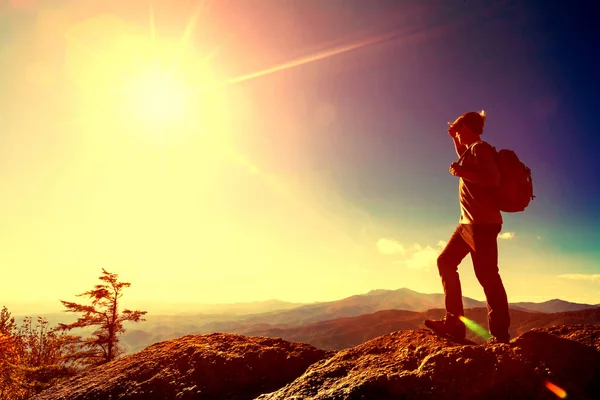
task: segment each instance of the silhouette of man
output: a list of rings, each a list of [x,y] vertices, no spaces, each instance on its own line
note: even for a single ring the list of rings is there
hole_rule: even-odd
[[[480,112],[467,112],[451,123],[448,132],[453,139],[459,161],[452,163],[449,169],[449,173],[459,178],[459,196],[461,213],[459,223],[444,249],[437,259],[437,264],[445,295],[446,316],[440,320],[426,320],[425,325],[435,330],[441,331],[458,340],[464,340],[466,332],[465,326],[459,317],[464,315],[461,286],[458,271],[458,266],[467,254],[471,255],[475,274],[485,293],[488,310],[488,327],[492,336],[489,341],[507,343],[510,338],[508,331],[510,323],[507,295],[499,274],[497,238],[502,228],[503,219],[495,200],[495,189],[499,184],[500,176],[495,160],[495,148],[480,139],[485,124],[485,112]]]

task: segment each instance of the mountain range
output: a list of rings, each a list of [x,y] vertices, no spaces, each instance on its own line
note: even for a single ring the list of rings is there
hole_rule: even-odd
[[[203,313],[177,314],[147,314],[145,322],[135,324],[125,323],[126,332],[120,339],[127,353],[138,351],[153,343],[175,338],[190,334],[207,334],[217,332],[269,336],[273,337],[279,335],[290,340],[294,339],[319,346],[322,335],[332,329],[355,333],[328,344],[324,348],[338,349],[345,344],[354,345],[366,338],[373,338],[375,333],[390,332],[394,329],[414,329],[420,327],[423,319],[431,315],[442,316],[444,306],[444,295],[440,293],[429,294],[417,292],[407,288],[394,290],[376,290],[335,301],[301,304],[290,303],[274,300],[259,302],[197,306]],[[542,303],[520,302],[510,304],[513,321],[512,330],[515,335],[521,325],[519,321],[539,321],[530,326],[547,326],[546,321],[553,318],[535,313],[547,314],[594,309],[600,305],[574,303],[558,299],[554,299]],[[77,319],[74,314],[55,313],[44,315],[52,327],[60,322],[68,323]],[[464,309],[485,309],[485,302],[463,296]],[[475,320],[485,326],[485,312],[477,311]],[[84,336],[87,331],[80,331]]]
[[[278,336],[319,346],[320,332],[327,332],[327,326],[338,327],[348,325],[344,332],[360,330],[363,325],[371,327],[371,334],[363,333],[353,339],[343,338],[340,342],[323,348],[339,349],[341,344],[348,340],[348,345],[358,344],[357,339],[362,337],[363,341],[377,336],[375,332],[381,334],[393,331],[392,327],[396,329],[414,329],[422,326],[422,321],[434,314],[437,319],[443,315],[444,294],[424,294],[405,288],[395,290],[377,290],[335,301],[301,305],[294,308],[276,310],[255,314],[209,314],[156,316],[148,315],[146,323],[127,326],[128,330],[122,337],[122,343],[128,352],[140,350],[149,344],[182,336],[188,334],[205,334],[217,332],[251,335]],[[557,299],[541,303],[510,303],[512,319],[512,334],[516,335],[521,325],[527,322],[529,328],[547,326],[547,322],[553,318],[542,314],[549,314],[596,309],[595,305],[573,303]],[[482,310],[475,313],[477,322],[486,327],[485,308],[487,303],[463,296],[463,302],[466,309],[478,309]],[[375,329],[374,326],[385,327],[387,322],[387,329]]]

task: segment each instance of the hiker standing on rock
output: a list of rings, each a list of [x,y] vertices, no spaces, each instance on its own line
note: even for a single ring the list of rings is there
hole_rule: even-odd
[[[492,146],[480,139],[485,121],[485,113],[467,112],[449,124],[448,134],[452,137],[459,160],[451,164],[449,173],[459,178],[459,196],[461,213],[459,223],[444,249],[437,259],[437,263],[445,295],[446,316],[440,320],[425,320],[425,326],[443,333],[457,340],[464,340],[466,335],[465,324],[458,318],[464,315],[461,286],[458,271],[458,266],[467,254],[471,255],[475,274],[485,293],[488,309],[488,327],[492,337],[489,341],[507,343],[510,338],[508,331],[510,323],[507,295],[499,274],[497,238],[501,230],[503,221],[496,197],[496,189],[500,182],[500,173],[495,159],[496,151]]]

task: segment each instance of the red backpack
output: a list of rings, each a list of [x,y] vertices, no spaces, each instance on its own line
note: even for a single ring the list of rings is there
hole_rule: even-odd
[[[531,170],[523,163],[519,159],[513,150],[502,149],[496,152],[496,161],[501,177],[500,184],[497,190],[497,196],[499,209],[504,212],[519,212],[524,211],[529,204],[531,200],[535,198],[533,194],[533,186],[531,174]]]

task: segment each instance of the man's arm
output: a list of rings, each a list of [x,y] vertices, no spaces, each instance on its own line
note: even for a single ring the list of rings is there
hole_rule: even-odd
[[[491,146],[482,144],[474,147],[473,152],[475,163],[474,168],[467,168],[460,166],[456,169],[457,175],[467,181],[483,186],[494,187],[500,185],[500,174],[496,164],[494,151]]]
[[[459,157],[467,150],[467,146],[460,144],[458,140],[454,135],[452,138],[454,143],[455,149],[456,152]]]

